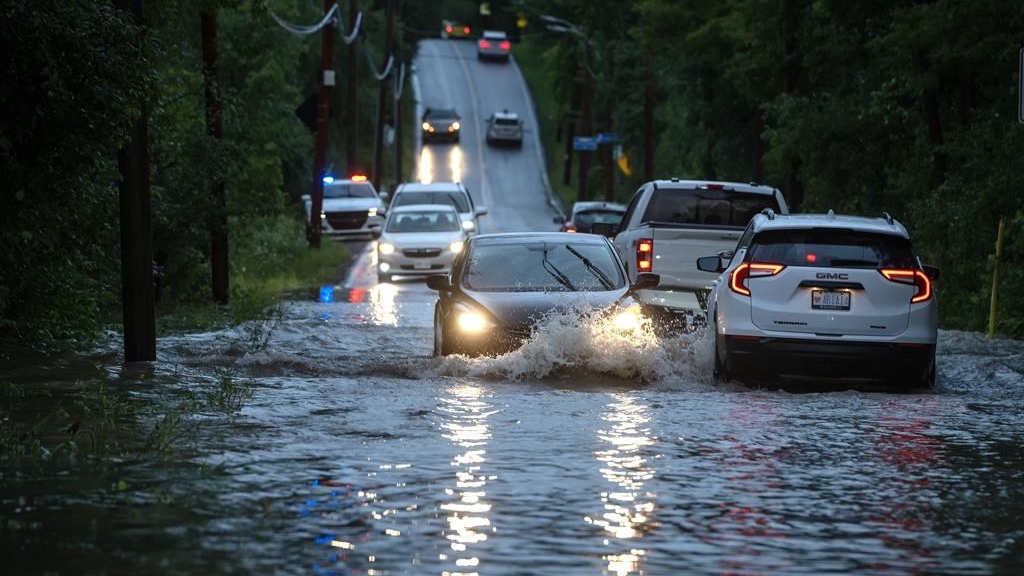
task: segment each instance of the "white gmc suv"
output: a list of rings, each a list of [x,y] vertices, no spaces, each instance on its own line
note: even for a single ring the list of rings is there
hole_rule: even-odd
[[[729,259],[713,253],[696,261],[701,270],[720,274],[709,296],[706,325],[715,332],[715,376],[726,380],[732,377],[746,381],[812,378],[817,381],[866,380],[901,389],[929,387],[935,382],[938,306],[934,283],[940,275],[936,267],[924,266],[912,246],[907,229],[887,214],[874,218],[827,213],[782,215],[766,210],[752,219]]]

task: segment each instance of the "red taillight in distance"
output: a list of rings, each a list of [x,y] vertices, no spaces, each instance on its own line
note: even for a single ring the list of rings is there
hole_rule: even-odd
[[[464,34],[469,35],[470,33],[470,27],[468,26],[464,26],[463,29]]]
[[[486,40],[482,39],[477,42],[480,49],[488,49],[491,47],[491,43]]]
[[[653,238],[643,238],[638,240],[636,247],[636,266],[637,272],[652,272],[653,268]]]
[[[912,285],[916,288],[915,292],[910,301],[912,303],[919,303],[929,300],[933,294],[931,279],[922,270],[908,269],[880,269],[879,273],[883,275],[887,280],[894,282]]]
[[[751,292],[747,283],[750,278],[767,277],[776,275],[784,269],[786,265],[771,263],[756,263],[744,262],[739,266],[730,274],[729,283],[729,288],[734,292],[746,296],[750,296]]]
[[[511,46],[509,41],[501,41],[499,44],[499,48],[504,51],[509,51]]]

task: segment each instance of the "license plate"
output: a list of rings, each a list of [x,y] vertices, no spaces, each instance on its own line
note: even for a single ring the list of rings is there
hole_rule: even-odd
[[[820,290],[812,290],[812,309],[839,310],[849,310],[851,301],[851,293],[844,291]]]
[[[432,266],[428,263],[415,263],[414,265],[414,269],[420,270],[424,270],[432,268],[430,267]]]

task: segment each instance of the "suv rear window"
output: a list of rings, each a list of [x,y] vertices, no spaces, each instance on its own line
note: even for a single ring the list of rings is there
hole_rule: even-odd
[[[653,194],[644,214],[642,222],[665,222],[670,223],[720,225],[744,228],[753,217],[767,207],[780,211],[774,196],[760,194],[715,190],[689,189],[658,189]]]
[[[441,191],[409,191],[397,193],[392,202],[394,206],[402,206],[416,204],[447,204],[455,207],[458,212],[463,213],[471,212],[469,201],[466,195],[462,193],[454,191],[447,192]]]
[[[844,229],[816,228],[812,229],[780,230],[765,231],[755,236],[748,251],[747,261],[779,263],[789,266],[804,266],[842,268],[867,268],[871,269],[892,268],[911,269],[919,266],[909,240],[903,237]]]

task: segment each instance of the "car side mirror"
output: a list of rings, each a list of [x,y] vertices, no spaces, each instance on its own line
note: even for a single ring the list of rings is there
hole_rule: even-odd
[[[444,291],[449,291],[452,289],[452,285],[447,275],[431,275],[426,278],[426,285],[433,290]]]
[[[383,201],[387,201],[388,200],[390,196],[388,192],[386,191],[382,191],[378,194],[379,198]]]
[[[713,256],[702,257],[697,259],[697,268],[702,271],[716,273],[724,272],[725,268],[722,263],[722,256],[717,255]]]
[[[636,281],[631,285],[631,290],[636,291],[634,290],[651,289],[657,287],[660,282],[660,275],[655,273],[645,272],[637,273]]]
[[[924,265],[923,270],[925,274],[928,278],[934,282],[940,280],[940,272],[939,268],[932,266]]]
[[[597,222],[592,224],[590,232],[594,234],[598,234],[609,238],[615,236],[615,226],[610,223],[602,222]]]
[[[484,207],[480,207],[476,208],[475,213],[478,216],[482,216],[487,214],[488,212],[486,208]]]

